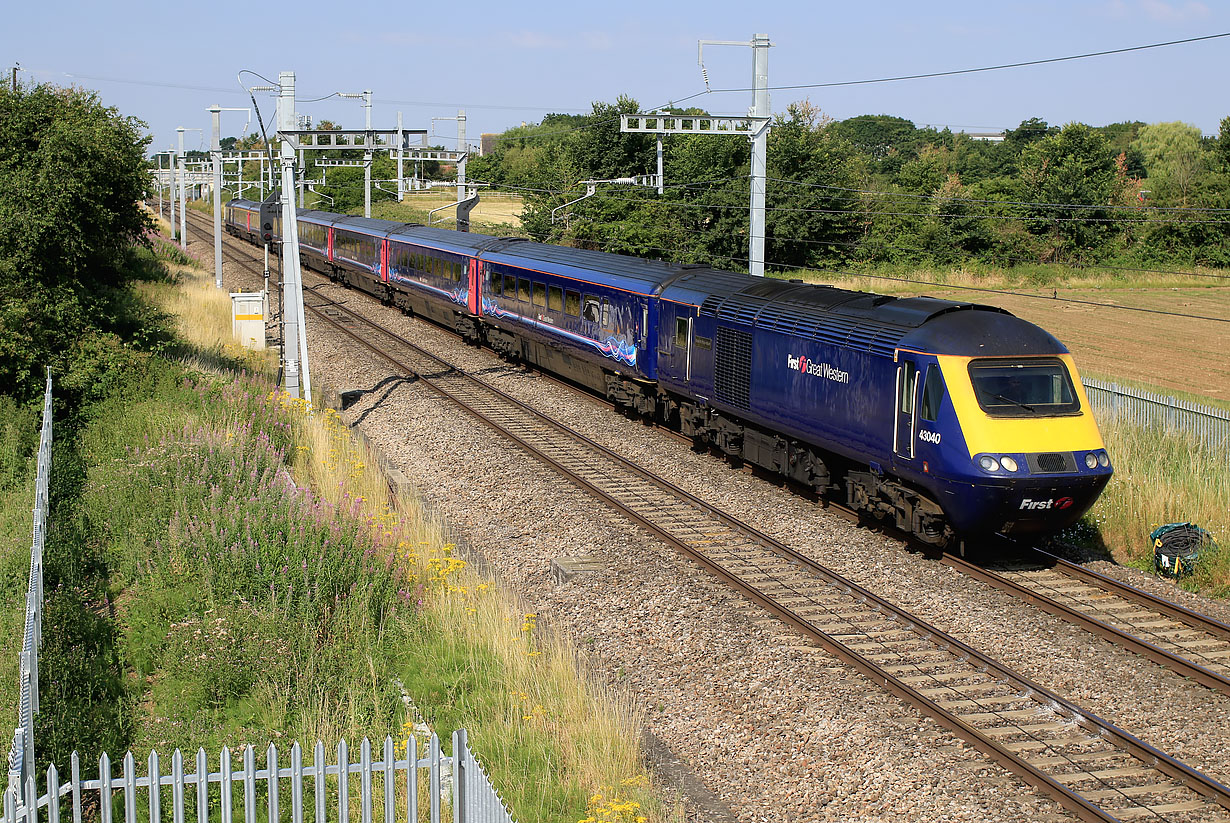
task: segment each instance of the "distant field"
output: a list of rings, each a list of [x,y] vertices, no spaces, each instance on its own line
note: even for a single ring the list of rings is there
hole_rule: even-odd
[[[403,215],[408,222],[417,214],[448,205],[456,201],[456,190],[434,189],[423,193],[407,192],[403,203],[383,202],[373,206],[373,215],[389,219],[397,219]],[[523,203],[520,195],[480,191],[480,201],[470,215],[474,222],[519,226]],[[455,215],[451,209],[437,213],[436,219],[452,219]]]
[[[830,281],[835,284],[904,296],[923,294],[930,296],[997,306],[1038,325],[1055,335],[1072,351],[1082,374],[1129,382],[1167,393],[1187,393],[1221,406],[1230,406],[1230,286],[1192,286],[1193,279],[1185,278],[1182,285],[1082,286],[1034,288],[996,284],[989,287],[1010,290],[1018,294],[1005,294],[948,286],[926,286],[882,280]],[[1215,319],[1208,320],[1174,315],[1195,315]],[[1065,302],[1063,298],[1087,303]],[[1124,310],[1128,307],[1150,311]]]

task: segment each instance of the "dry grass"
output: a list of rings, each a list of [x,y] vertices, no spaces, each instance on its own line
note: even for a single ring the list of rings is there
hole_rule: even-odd
[[[384,201],[373,205],[373,217],[414,222],[420,221],[422,213],[456,203],[455,190],[434,189],[422,192],[407,192],[404,202]],[[490,224],[519,226],[524,207],[521,195],[480,191],[480,201],[470,215],[472,221]],[[436,223],[444,219],[452,220],[454,212],[447,208],[433,216]]]
[[[290,462],[298,483],[311,486],[324,498],[351,511],[370,525],[376,539],[421,581],[419,617],[432,625],[433,646],[423,654],[457,662],[483,689],[463,700],[471,708],[420,706],[439,719],[438,732],[463,724],[470,730],[472,745],[494,769],[501,790],[516,797],[519,819],[553,819],[561,807],[581,807],[614,821],[682,819],[680,808],[664,809],[642,771],[638,721],[630,704],[578,671],[579,654],[561,637],[546,637],[515,596],[480,576],[468,563],[456,558],[439,525],[426,518],[418,500],[393,495],[373,453],[350,432],[337,413],[285,398],[280,401],[290,409],[296,450]],[[198,360],[208,371],[214,359],[240,358],[258,370],[274,366],[264,355],[240,349],[231,339],[229,299],[201,269],[177,267],[174,284],[146,284],[146,294],[177,319],[178,328],[197,352],[208,353]],[[344,708],[322,700],[293,733],[328,740],[352,733]],[[533,762],[552,764],[548,770],[529,771]],[[408,666],[406,679],[416,675],[419,666]],[[526,771],[509,775],[508,768]]]
[[[974,263],[950,267],[895,266],[891,265],[869,266],[861,273],[856,269],[841,271],[791,271],[787,276],[811,283],[836,285],[845,288],[902,296],[930,293],[945,288],[1007,289],[1028,292],[1047,293],[1052,289],[1095,289],[1109,291],[1124,289],[1225,288],[1222,271],[1193,266],[1187,274],[1122,268],[1076,267],[1059,264],[1026,264],[1007,267]],[[1208,279],[1192,275],[1211,275]]]
[[[436,653],[440,658],[461,659],[464,671],[498,673],[498,682],[471,698],[494,723],[457,722],[470,728],[472,744],[490,762],[517,762],[516,753],[541,748],[547,741],[558,759],[558,774],[520,774],[515,780],[541,784],[536,792],[526,792],[516,810],[526,820],[549,814],[547,797],[560,789],[547,781],[578,785],[589,796],[596,793],[622,806],[632,801],[639,809],[654,810],[653,819],[663,819],[641,766],[639,722],[630,703],[578,672],[578,653],[560,636],[543,637],[534,614],[455,554],[438,524],[426,519],[418,499],[392,493],[371,449],[354,438],[334,410],[310,411],[302,401],[283,400],[300,413],[294,416],[298,449],[293,471],[299,483],[308,483],[331,502],[356,506],[426,585],[421,595],[426,615],[447,641]],[[526,808],[524,798],[543,797],[543,808]],[[405,732],[413,727],[408,717]]]
[[[1216,596],[1230,596],[1230,467],[1224,452],[1215,453],[1185,435],[1158,429],[1138,427],[1113,420],[1100,423],[1106,446],[1114,461],[1116,473],[1084,522],[1081,536],[1100,541],[1119,562],[1152,570],[1153,556],[1149,535],[1160,524],[1189,521],[1205,529],[1224,547],[1217,556],[1211,557],[1186,585]]]

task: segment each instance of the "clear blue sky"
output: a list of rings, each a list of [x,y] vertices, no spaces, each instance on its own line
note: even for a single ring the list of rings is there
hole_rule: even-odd
[[[406,127],[431,128],[431,117],[453,116],[464,106],[470,139],[555,112],[587,112],[592,102],[628,93],[648,109],[704,90],[697,54],[697,39],[747,40],[758,31],[770,35],[770,86],[851,81],[1034,60],[1230,32],[1230,3],[1223,0],[991,0],[847,2],[784,0],[753,2],[649,2],[634,0],[547,2],[387,3],[298,0],[287,24],[253,12],[278,8],[277,2],[198,4],[24,0],[7,4],[0,39],[0,63],[23,65],[22,80],[76,83],[99,91],[104,102],[148,123],[156,150],[171,147],[177,126],[205,128],[187,135],[186,148],[207,148],[210,104],[247,106],[235,75],[246,68],[276,80],[279,70],[295,71],[301,100],[338,91],[374,90],[373,126],[391,127],[402,110]],[[1123,120],[1186,121],[1213,135],[1230,107],[1223,80],[1230,62],[1230,38],[1140,52],[966,76],[771,93],[774,113],[805,97],[834,119],[879,113],[966,131],[1000,130],[1036,115],[1055,125],[1078,120],[1097,126]],[[751,80],[751,49],[710,46],[704,59],[713,88],[747,88]],[[361,128],[362,105],[337,99],[299,105],[300,112]],[[750,92],[707,95],[690,101],[715,113],[746,113]],[[239,135],[246,116],[227,112],[222,135]],[[451,148],[457,125],[441,121],[437,141]],[[265,118],[272,118],[273,100],[258,96]]]

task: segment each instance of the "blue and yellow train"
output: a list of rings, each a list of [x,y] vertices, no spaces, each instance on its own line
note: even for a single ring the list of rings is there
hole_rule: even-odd
[[[601,392],[616,405],[690,435],[697,444],[803,484],[935,545],[998,532],[1032,535],[1061,531],[1091,507],[1113,472],[1070,353],[1043,329],[994,307],[922,297],[900,298],[497,237],[314,211],[298,212],[300,251],[304,265],[448,327],[512,360],[525,362]],[[259,203],[240,200],[226,206],[226,230],[254,242]]]

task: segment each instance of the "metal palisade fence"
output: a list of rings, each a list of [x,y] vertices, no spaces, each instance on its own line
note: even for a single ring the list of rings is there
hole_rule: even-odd
[[[1092,407],[1104,415],[1117,418],[1137,426],[1162,428],[1183,433],[1205,444],[1211,451],[1230,452],[1230,412],[1169,396],[1091,378],[1083,378],[1083,383]]]
[[[451,805],[453,823],[514,823],[511,814],[468,745],[465,729],[453,733],[453,756],[443,756],[437,735],[432,734],[422,755],[415,737],[397,745],[386,737],[381,761],[373,763],[370,741],[363,739],[359,761],[351,764],[345,740],[338,744],[334,763],[326,763],[323,743],[316,743],[312,765],[304,766],[298,742],[289,748],[289,766],[279,766],[278,751],[271,743],[265,754],[265,768],[256,769],[254,748],[245,747],[239,768],[232,766],[230,750],[222,749],[218,771],[210,772],[204,749],[196,751],[194,772],[187,775],[181,751],[174,751],[167,775],[157,752],[150,753],[145,776],[138,777],[132,753],[125,755],[117,775],[106,753],[99,760],[96,779],[83,779],[78,755],[73,752],[70,778],[63,783],[54,764],[47,769],[41,797],[35,769],[35,717],[39,711],[39,664],[43,611],[43,552],[47,518],[52,436],[52,383],[48,369],[33,511],[33,534],[23,642],[20,653],[19,719],[8,758],[8,780],[0,807],[0,823],[56,823],[71,813],[73,823],[82,823],[84,813],[91,820],[114,823],[120,814],[125,823],[137,823],[138,818],[156,823],[169,813],[172,823],[185,823],[190,809],[185,802],[190,796],[196,807],[196,823],[233,823],[238,814],[245,823],[304,823],[305,805],[313,823],[348,823],[353,810],[363,823],[373,823],[373,807],[379,807],[384,823],[419,823],[421,817],[440,823],[443,807]],[[288,803],[278,789],[289,784]],[[329,797],[333,798],[333,815],[326,814]],[[376,781],[383,792],[378,798],[372,791]]]
[[[22,792],[34,772],[34,717],[39,711],[38,654],[41,643],[44,594],[43,589],[43,552],[46,530],[52,437],[52,382],[49,368],[47,374],[41,434],[37,462],[36,490],[33,511],[32,543],[23,640],[20,653],[19,719],[8,758],[9,786]]]
[[[464,729],[453,732],[453,756],[443,756],[438,737],[433,734],[422,753],[414,736],[399,745],[386,736],[380,761],[373,762],[370,740],[362,740],[358,762],[352,762],[345,740],[338,743],[335,762],[327,761],[323,744],[316,742],[311,765],[305,765],[299,743],[291,745],[285,766],[274,744],[267,746],[262,769],[257,766],[255,748],[244,747],[233,764],[231,751],[224,747],[212,772],[205,751],[199,748],[187,774],[182,752],[174,750],[168,774],[157,751],[149,754],[144,775],[139,775],[132,752],[125,754],[118,775],[106,753],[99,758],[97,777],[83,778],[77,753],[72,754],[70,777],[63,783],[54,765],[47,769],[45,793],[29,804],[22,799],[36,796],[34,777],[29,777],[24,794],[11,787],[5,791],[1,823],[57,823],[71,815],[72,823],[82,823],[83,817],[105,823],[169,820],[186,823],[195,805],[195,823],[277,823],[282,820],[291,823],[350,823],[352,815],[364,823],[418,823],[425,818],[432,823],[441,823],[445,806],[451,806],[452,823],[513,823],[514,819],[469,747]]]

